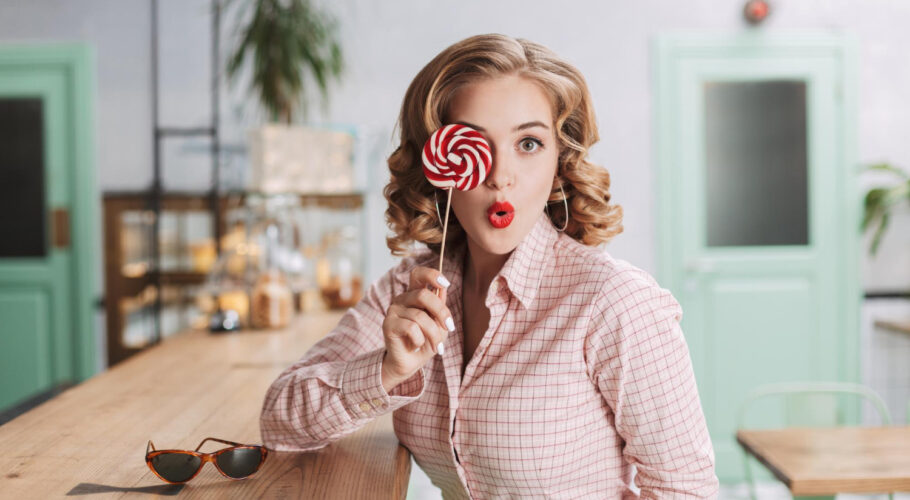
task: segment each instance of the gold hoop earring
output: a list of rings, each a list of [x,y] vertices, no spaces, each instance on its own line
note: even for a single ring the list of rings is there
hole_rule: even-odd
[[[566,196],[561,183],[560,184],[560,190],[562,194],[562,201],[564,205],[566,215],[564,224],[562,228],[555,228],[561,232],[565,230],[567,226],[569,218],[569,213],[568,209]],[[552,218],[549,213],[548,206],[550,202],[549,202],[544,206],[548,216],[552,223]]]

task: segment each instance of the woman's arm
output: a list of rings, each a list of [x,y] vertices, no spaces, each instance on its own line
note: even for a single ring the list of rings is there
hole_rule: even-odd
[[[385,349],[382,324],[393,295],[402,291],[393,276],[412,264],[407,258],[371,286],[361,301],[346,312],[336,327],[315,345],[298,361],[281,373],[268,389],[261,411],[260,422],[263,444],[270,449],[284,451],[309,451],[321,448],[338,439],[357,430],[374,418],[412,402],[422,395],[424,387],[424,374],[422,369],[387,393],[382,384],[381,369]]]
[[[698,394],[688,348],[679,324],[683,312],[674,297],[641,269],[625,269],[612,277],[609,285],[596,299],[591,333],[586,344],[586,361],[601,393],[615,414],[614,425],[625,442],[623,454],[637,469],[635,483],[641,489],[640,498],[717,498],[719,485],[714,466],[714,453]]]

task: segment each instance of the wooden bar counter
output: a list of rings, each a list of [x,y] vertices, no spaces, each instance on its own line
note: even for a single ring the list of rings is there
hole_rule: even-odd
[[[0,498],[58,498],[70,495],[100,495],[105,497],[171,495],[190,498],[405,498],[410,470],[410,455],[393,434],[391,414],[380,417],[355,433],[314,453],[270,452],[267,461],[256,475],[244,480],[225,479],[210,463],[186,485],[167,485],[147,468],[144,457],[149,438],[158,449],[193,449],[208,436],[244,443],[261,444],[258,416],[267,388],[280,372],[295,361],[338,323],[341,313],[317,312],[299,316],[287,329],[272,331],[247,331],[219,334],[189,332],[170,338],[0,426]],[[208,443],[199,451],[210,452],[220,449],[218,443]]]

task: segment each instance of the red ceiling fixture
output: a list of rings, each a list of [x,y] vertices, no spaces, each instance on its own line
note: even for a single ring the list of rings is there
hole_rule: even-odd
[[[749,0],[744,7],[744,16],[749,23],[754,24],[758,24],[765,20],[770,11],[769,4],[763,0]]]

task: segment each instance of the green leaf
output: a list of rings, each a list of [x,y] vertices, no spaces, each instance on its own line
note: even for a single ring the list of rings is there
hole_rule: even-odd
[[[889,213],[886,212],[882,214],[880,223],[875,233],[872,241],[870,247],[870,252],[873,256],[876,254],[881,240],[885,230],[888,225],[890,217]]]
[[[872,188],[866,194],[864,200],[864,216],[861,228],[864,232],[868,228],[869,224],[884,211],[884,207],[882,204],[882,200],[886,192],[886,188]]]

